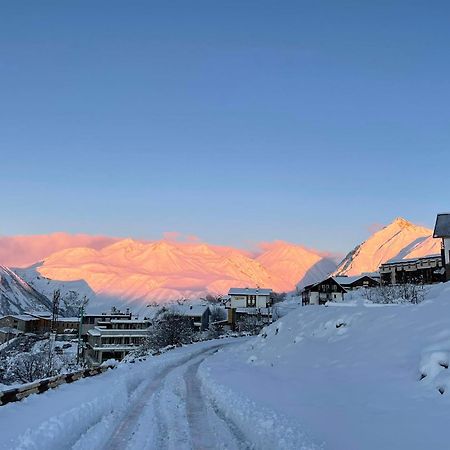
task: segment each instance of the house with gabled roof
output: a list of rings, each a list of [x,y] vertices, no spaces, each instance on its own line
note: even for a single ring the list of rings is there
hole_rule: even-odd
[[[330,301],[336,302],[340,302],[344,300],[345,294],[353,290],[361,288],[373,287],[379,285],[379,281],[377,279],[365,274],[354,276],[331,276],[321,281],[304,287],[302,294],[302,305],[323,305]]]
[[[269,323],[272,319],[272,298],[273,290],[271,289],[257,287],[253,288],[246,287],[244,288],[230,288],[228,294],[228,299],[225,305],[228,310],[228,324],[234,329],[237,321],[238,321],[246,316],[256,316],[263,323]]]

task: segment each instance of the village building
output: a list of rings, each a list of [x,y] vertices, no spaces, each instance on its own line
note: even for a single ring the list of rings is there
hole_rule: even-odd
[[[143,320],[128,318],[113,318],[109,320],[101,322],[97,325],[87,331],[87,340],[85,352],[85,358],[87,363],[92,366],[97,366],[109,359],[121,360],[130,352],[140,346],[148,335],[151,324],[148,320]]]
[[[436,220],[433,237],[441,239],[441,253],[442,263],[444,270],[444,281],[450,281],[450,212],[445,214],[438,214]]]
[[[131,312],[127,308],[126,312],[122,312],[117,309],[113,307],[109,313],[89,314],[84,314],[82,324],[82,335],[86,336],[89,330],[99,325],[101,326],[107,324],[113,320],[131,320],[132,316]]]
[[[17,330],[22,333],[27,333],[42,334],[50,330],[50,322],[47,318],[29,315],[30,314],[10,314],[12,315],[7,315],[0,318],[0,328],[9,327]]]
[[[257,317],[261,323],[270,323],[272,320],[272,289],[250,288],[230,288],[228,295],[228,299],[225,305],[228,310],[228,323],[232,329],[235,329],[236,323],[248,316]]]
[[[445,270],[443,267],[442,256],[439,254],[419,258],[411,259],[394,259],[382,264],[379,269],[382,284],[404,284],[408,283],[417,284],[431,284],[445,281]]]
[[[179,314],[189,317],[191,324],[192,328],[196,331],[206,331],[209,327],[209,323],[210,311],[209,306],[205,305],[197,304],[192,305],[176,305],[172,307],[173,311]]]
[[[312,284],[305,286],[301,294],[302,296],[302,305],[323,305],[330,301],[337,302],[343,301],[346,293],[356,289],[378,286],[379,282],[377,279],[365,274],[362,274],[357,276],[340,276],[330,277],[317,283]]]

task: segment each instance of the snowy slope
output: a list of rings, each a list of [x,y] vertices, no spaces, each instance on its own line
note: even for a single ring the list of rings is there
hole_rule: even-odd
[[[162,241],[147,243],[126,239],[98,250],[90,248],[76,248],[64,250],[50,255],[37,270],[41,276],[57,280],[85,280],[97,296],[119,298],[140,303],[155,301],[163,302],[180,298],[200,298],[208,293],[225,294],[231,286],[251,286],[270,287],[277,291],[289,291],[294,289],[296,282],[305,277],[319,277],[333,269],[332,263],[313,252],[291,244],[283,243],[269,249],[257,258],[236,249],[205,244]]]
[[[38,269],[42,263],[38,263],[28,268],[15,268],[12,270],[37,291],[51,300],[56,289],[59,290],[61,295],[61,306],[64,306],[64,300],[69,300],[75,295],[79,297],[80,299],[86,296],[86,298],[95,303],[96,296],[94,292],[84,280],[64,281],[53,280],[40,275]]]
[[[19,314],[25,311],[51,311],[51,303],[48,298],[38,292],[10,269],[0,265],[0,315],[11,314]]]
[[[326,307],[300,307],[273,324],[254,340],[209,358],[201,367],[200,373],[209,394],[229,414],[248,418],[256,429],[264,418],[259,417],[259,411],[266,411],[266,421],[275,420],[279,416],[289,419],[318,442],[324,442],[324,449],[347,450],[377,450],[382,449],[415,450],[448,448],[447,424],[450,399],[450,282],[432,287],[426,301],[418,305],[393,305],[383,306],[365,305],[362,301]]]
[[[372,235],[371,237],[351,251],[340,264],[335,273],[342,275],[355,275],[360,273],[377,271],[381,263],[385,262],[393,258],[403,258],[424,256],[440,252],[440,241],[431,238],[432,230],[427,228],[415,225],[408,221],[402,218],[397,218],[390,224]]]
[[[278,241],[269,245],[264,253],[257,258],[257,261],[267,268],[272,275],[286,283],[286,286],[293,286],[299,283],[303,286],[320,280],[324,278],[336,269],[336,263],[331,259],[323,256],[313,251],[299,245],[295,245],[281,241]]]

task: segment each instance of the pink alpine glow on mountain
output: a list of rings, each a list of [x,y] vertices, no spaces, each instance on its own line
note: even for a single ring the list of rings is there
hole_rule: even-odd
[[[392,223],[378,231],[348,254],[340,264],[335,273],[343,275],[355,275],[366,272],[373,272],[378,270],[380,264],[392,259],[396,259],[415,258],[440,252],[440,241],[432,238],[432,230],[421,226],[416,225],[402,218],[397,218]]]

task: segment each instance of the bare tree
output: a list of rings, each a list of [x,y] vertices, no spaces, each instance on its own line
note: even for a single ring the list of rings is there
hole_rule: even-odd
[[[156,319],[152,330],[150,331],[147,344],[151,349],[159,349],[171,345],[180,345],[190,343],[193,341],[194,333],[190,318],[172,311],[163,311]]]

